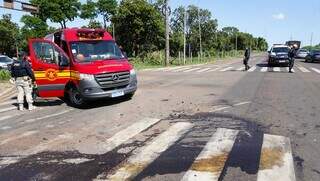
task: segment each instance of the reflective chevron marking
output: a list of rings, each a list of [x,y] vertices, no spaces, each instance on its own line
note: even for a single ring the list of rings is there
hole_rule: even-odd
[[[226,161],[231,150],[237,135],[239,131],[229,129],[219,128],[214,134],[204,148],[200,154],[196,159],[189,170],[186,173],[182,179],[182,181],[213,181],[218,180],[221,173],[224,167]]]
[[[251,67],[248,71],[248,72],[252,72],[256,70],[256,68],[258,67],[255,66]]]

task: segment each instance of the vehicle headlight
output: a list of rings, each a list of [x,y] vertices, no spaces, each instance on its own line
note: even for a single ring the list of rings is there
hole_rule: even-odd
[[[272,51],[271,56],[275,57],[276,55],[277,54],[273,52]]]
[[[84,74],[80,73],[80,80],[94,80],[94,75],[90,74]]]
[[[135,70],[133,69],[130,70],[130,75],[133,76],[137,75],[136,74]]]

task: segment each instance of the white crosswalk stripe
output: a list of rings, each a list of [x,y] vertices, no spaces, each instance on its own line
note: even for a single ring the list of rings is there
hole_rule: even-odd
[[[211,68],[203,68],[205,69],[198,70],[197,73],[201,73],[211,70]]]
[[[294,163],[293,161],[290,141],[289,138],[279,136],[264,134],[263,144],[261,150],[260,162],[259,167],[258,177],[257,181],[295,181]],[[273,164],[269,164],[273,162],[274,160]]]
[[[151,143],[141,148],[139,152],[128,159],[127,163],[118,169],[114,174],[107,176],[107,180],[130,180],[132,179],[151,163],[164,151],[171,145],[175,142],[185,133],[192,127],[192,123],[185,123],[181,122],[173,125],[166,131],[159,136]]]
[[[244,71],[245,69],[245,67],[241,67],[235,70],[239,71]]]
[[[273,67],[273,72],[281,72],[281,71],[280,67]]]
[[[185,73],[196,71],[202,69],[200,68],[193,68],[188,70],[182,71]]]
[[[187,67],[179,69],[172,71],[175,72],[181,72],[187,70],[192,69],[192,67]]]
[[[228,157],[228,154],[231,150],[234,142],[238,133],[238,130],[234,130],[219,128],[216,132],[211,138],[203,150],[200,154],[196,159],[190,169],[186,173],[181,181],[206,181],[208,180],[213,181],[218,180],[221,173],[224,167],[224,165]],[[201,169],[202,165],[210,164],[207,169]],[[215,160],[211,158],[220,158]]]
[[[297,67],[301,72],[306,73],[310,73],[312,71],[310,71],[304,67],[300,66],[297,66]]]
[[[228,71],[234,68],[232,67],[228,67],[224,68],[218,71],[223,72]]]
[[[263,72],[267,72],[269,68],[267,67],[262,67],[260,71]]]
[[[174,144],[191,130],[195,124],[187,122],[178,122],[169,127],[159,135],[147,141],[145,145],[136,148],[128,158],[116,167],[114,171],[108,171],[97,176],[95,180],[132,180]],[[195,159],[190,167],[182,177],[182,181],[195,181],[218,180],[232,151],[236,139],[239,135],[240,130],[229,129],[225,128],[217,128],[201,152]],[[295,176],[290,139],[286,137],[264,134],[261,150],[259,168],[257,180],[262,181],[272,180],[273,181],[295,181]],[[120,131],[113,136],[102,143],[93,143],[101,147],[100,152],[90,153],[87,154],[104,154],[113,150],[141,133],[145,130],[159,123],[159,119],[146,118]],[[39,144],[15,155],[22,155],[16,158],[11,156],[0,158],[0,168],[4,168],[8,165],[16,163],[27,156],[51,149],[60,144],[74,139],[76,135],[68,133],[60,135],[53,139]],[[0,142],[0,146],[19,139],[24,139],[29,136],[39,133],[38,131],[29,131],[15,137],[6,139]],[[241,105],[251,103],[249,102],[242,102],[234,105]],[[90,145],[89,147],[96,151],[96,147]],[[72,159],[65,159],[71,161],[72,163]]]
[[[289,72],[289,67],[286,67],[286,71]],[[295,72],[295,70],[293,69],[290,71]]]
[[[320,75],[320,70],[316,68],[310,68],[317,73],[319,73]]]
[[[257,68],[258,67],[255,66],[251,67],[248,71],[248,72],[252,72],[256,70]]]

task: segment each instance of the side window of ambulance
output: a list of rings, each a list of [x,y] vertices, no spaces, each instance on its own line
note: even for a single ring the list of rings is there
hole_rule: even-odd
[[[33,45],[34,50],[38,60],[42,61],[44,63],[50,64],[54,64],[58,65],[59,61],[59,57],[67,58],[63,56],[62,53],[51,44],[46,42],[35,42]]]

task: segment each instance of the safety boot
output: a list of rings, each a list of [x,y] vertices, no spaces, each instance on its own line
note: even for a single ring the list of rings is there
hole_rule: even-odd
[[[18,106],[18,110],[21,111],[25,110],[24,109],[24,105],[23,104],[19,104]]]

